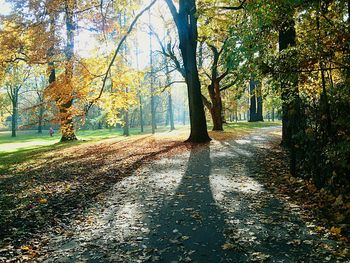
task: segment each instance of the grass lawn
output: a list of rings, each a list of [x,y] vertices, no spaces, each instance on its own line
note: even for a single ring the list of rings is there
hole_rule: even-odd
[[[10,170],[11,166],[19,164],[30,160],[33,161],[39,156],[49,152],[72,147],[83,144],[96,142],[108,139],[113,139],[114,142],[128,139],[121,134],[123,133],[122,129],[104,129],[100,130],[81,130],[77,132],[78,141],[67,143],[59,143],[60,137],[60,133],[55,133],[53,137],[48,136],[48,131],[45,131],[41,134],[36,133],[36,131],[18,131],[17,137],[11,137],[10,131],[0,132],[0,173]],[[256,123],[242,122],[224,124],[225,132],[210,132],[210,136],[214,139],[223,139],[233,137],[253,130],[259,128],[282,125],[280,122],[260,122]],[[156,137],[160,138],[164,137],[173,138],[178,140],[185,139],[188,133],[189,126],[177,126],[176,130],[170,133],[168,127],[158,127]],[[139,137],[143,137],[151,134],[151,130],[150,127],[146,127],[144,133],[141,133],[139,128],[130,128],[130,138],[136,139]],[[212,128],[209,124],[208,129]]]

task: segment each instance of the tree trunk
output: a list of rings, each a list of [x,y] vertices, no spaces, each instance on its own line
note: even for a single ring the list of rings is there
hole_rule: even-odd
[[[208,102],[204,105],[206,105],[211,115],[213,124],[213,131],[223,131],[222,110],[222,103],[219,88],[219,83],[216,79],[212,84],[208,86],[208,91],[210,96],[211,102],[211,103]]]
[[[223,126],[221,116],[221,110],[215,107],[212,107],[210,112],[212,117],[213,123],[213,131],[221,131],[223,130]]]
[[[257,115],[256,98],[256,84],[254,80],[252,78],[249,82],[249,87],[250,101],[249,116],[250,114],[249,122],[256,122],[257,120]]]
[[[12,99],[12,114],[11,129],[12,133],[11,135],[12,137],[16,137],[17,126],[18,120],[18,93],[16,90],[13,95],[15,96]]]
[[[296,175],[297,160],[296,153],[297,151],[295,137],[301,129],[301,101],[299,96],[298,85],[298,73],[289,72],[281,81],[282,112],[282,145],[289,148],[290,152],[290,171],[292,175]],[[280,52],[290,47],[294,47],[296,44],[296,36],[295,23],[291,13],[290,17],[285,20],[282,25],[282,28],[279,32],[279,50]],[[293,54],[292,56],[297,54]]]
[[[74,31],[76,27],[74,20],[73,13],[75,6],[75,0],[67,0],[65,6],[66,24],[67,42],[65,54],[65,83],[64,92],[60,94],[59,103],[59,107],[61,123],[61,132],[62,136],[61,138],[61,142],[77,140],[74,127],[73,120],[73,108],[72,110],[73,102],[73,90],[72,83],[73,73],[74,39]]]
[[[298,89],[297,90],[298,81],[298,77],[296,73],[291,73],[287,76],[289,79],[285,81],[281,81],[282,112],[282,145],[289,147],[293,146],[292,145],[292,138],[295,133],[295,130],[298,130],[297,126],[296,113],[301,111],[295,107],[298,105],[297,100],[299,100]],[[292,47],[296,45],[296,37],[295,24],[292,18],[287,19],[287,20],[283,22],[282,28],[279,32],[279,48],[280,52],[286,49],[291,46]]]
[[[173,105],[171,91],[170,89],[168,96],[168,110],[170,126],[170,131],[175,130],[174,120]]]
[[[186,125],[186,110],[184,106],[182,114],[182,121],[183,125]]]
[[[261,88],[260,86],[256,91],[257,91],[257,113],[256,118],[257,116],[257,121],[263,121],[263,100]]]
[[[149,53],[150,61],[151,72],[150,75],[150,84],[151,102],[151,122],[152,134],[155,134],[156,126],[155,106],[154,89],[154,76],[153,57],[152,36],[152,32],[150,30],[149,35],[149,39],[150,55]],[[149,24],[151,24],[151,16],[149,12]]]
[[[41,104],[39,109],[38,124],[38,133],[41,134],[42,134],[43,118],[44,112],[44,108]],[[42,100],[41,103],[43,103]]]
[[[196,53],[197,55],[197,40],[198,36],[197,27],[197,22],[196,5],[195,0],[179,0],[179,11],[178,13],[172,0],[166,0],[175,21],[179,35],[181,55],[182,55],[185,71],[185,77],[187,85],[189,105],[190,120],[191,128],[190,135],[187,141],[189,142],[202,143],[210,141],[210,138],[207,131],[207,126],[201,91],[201,87],[198,73]]]
[[[144,131],[144,126],[143,113],[142,98],[140,91],[139,94],[139,101],[140,107],[139,105],[140,119],[140,130],[142,134]]]
[[[139,107],[139,111],[140,117],[139,115],[140,121],[140,130],[142,134],[144,131],[144,125],[143,114],[142,97],[141,92],[141,88],[139,85],[138,89]],[[138,42],[136,39],[135,43],[136,49],[135,48],[136,54],[136,61],[137,69],[139,72],[139,49]]]
[[[123,133],[124,136],[128,136],[130,135],[129,128],[129,113],[128,109],[126,109],[124,114],[124,118]]]
[[[167,118],[167,122],[169,122],[170,126],[170,131],[175,130],[174,119],[173,104],[172,100],[171,87],[169,87],[168,96],[168,101]],[[165,59],[166,75],[166,79],[167,85],[169,85],[171,80],[170,69],[169,71],[168,61],[166,57]]]

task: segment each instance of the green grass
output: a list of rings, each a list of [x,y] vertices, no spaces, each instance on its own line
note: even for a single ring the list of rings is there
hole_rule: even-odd
[[[228,132],[239,131],[246,131],[246,132],[259,128],[270,127],[277,126],[281,126],[283,122],[279,121],[271,122],[266,121],[262,122],[252,122],[240,121],[238,122],[231,122],[224,124],[224,131]],[[210,130],[214,127],[212,125],[208,125],[208,130]]]
[[[60,138],[60,134],[56,132],[52,137],[49,136],[49,132],[45,130],[42,134],[39,134],[35,131],[17,131],[17,137],[11,137],[11,133],[7,131],[0,132],[0,154],[4,153],[8,153],[40,148],[52,145],[59,143]],[[97,141],[105,139],[114,138],[123,136],[123,132],[122,129],[102,129],[100,130],[78,130],[77,135],[78,139],[84,141]],[[139,128],[130,128],[130,136],[140,135],[141,133]],[[156,132],[164,132],[169,129],[166,127],[159,127]],[[144,134],[150,134],[151,132],[150,128],[146,126]]]
[[[53,137],[49,136],[48,131],[43,131],[43,134],[39,134],[34,131],[18,131],[17,137],[11,137],[11,132],[0,132],[0,172],[8,171],[12,165],[24,162],[38,157],[46,152],[53,151],[57,149],[67,148],[89,142],[99,141],[104,139],[115,138],[123,138],[123,133],[122,129],[103,129],[101,130],[81,130],[77,132],[78,141],[69,143],[59,143],[60,137],[60,133],[55,133]],[[255,123],[243,122],[225,124],[224,128],[226,132],[238,132],[242,133],[251,131],[252,129],[281,125],[281,122],[259,122]],[[140,128],[131,128],[130,133],[131,137],[134,136],[141,135]],[[157,133],[163,133],[169,131],[168,127],[163,127],[157,128]],[[177,126],[177,130],[184,130],[189,128],[189,126]],[[150,134],[151,132],[150,127],[146,127],[144,134]],[[207,129],[212,130],[210,124]]]
[[[282,125],[281,121],[274,122],[270,122],[264,121],[266,122],[237,122],[229,123],[225,125],[225,130],[233,130],[235,129],[248,130],[246,131],[258,128],[271,127],[276,126],[280,126]]]

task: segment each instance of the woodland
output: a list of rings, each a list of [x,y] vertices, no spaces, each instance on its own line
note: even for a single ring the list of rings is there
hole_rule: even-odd
[[[350,230],[350,1],[341,0],[30,0],[0,0],[0,262],[313,262],[347,262],[350,258],[349,236]]]

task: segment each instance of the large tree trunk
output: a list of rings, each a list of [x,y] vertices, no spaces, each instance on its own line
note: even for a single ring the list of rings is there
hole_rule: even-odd
[[[208,90],[210,97],[211,103],[208,102],[204,104],[207,106],[207,107],[211,115],[213,124],[213,131],[223,131],[223,127],[222,108],[222,103],[221,96],[219,88],[219,83],[216,79],[212,84],[208,86]]]
[[[188,95],[191,130],[189,138],[186,140],[189,142],[201,143],[211,141],[207,131],[207,126],[201,91],[201,87],[198,73],[196,53],[197,53],[197,39],[198,35],[197,28],[196,5],[195,0],[179,0],[179,11],[178,13],[172,0],[166,0],[175,21],[178,30],[181,54],[183,59],[185,71],[185,77],[187,85]]]
[[[77,140],[74,127],[73,120],[73,89],[73,85],[72,81],[73,77],[74,57],[74,31],[76,26],[74,21],[73,12],[75,8],[75,0],[66,0],[65,5],[66,24],[67,42],[65,53],[65,72],[64,91],[60,93],[60,97],[58,101],[61,123],[61,142]]]
[[[257,113],[256,118],[257,116],[257,121],[263,121],[263,99],[262,95],[261,84],[260,86],[257,90],[256,88],[257,96]]]
[[[257,115],[256,98],[256,85],[255,81],[251,79],[249,82],[249,89],[250,99],[249,116],[250,114],[249,122],[256,122],[257,120]]]
[[[285,76],[286,80],[281,81],[282,112],[282,145],[289,147],[293,146],[292,145],[292,141],[293,135],[297,134],[298,128],[298,122],[296,114],[300,112],[300,108],[298,108],[300,105],[300,100],[298,92],[298,77],[297,73],[289,72],[287,77]],[[291,46],[292,47],[296,45],[296,35],[294,19],[290,18],[283,22],[282,28],[279,32],[279,48],[280,52],[286,49]]]
[[[283,77],[281,83],[282,111],[282,145],[289,148],[290,152],[290,170],[292,175],[296,175],[296,153],[297,151],[296,146],[296,142],[294,138],[301,129],[301,101],[299,96],[298,87],[298,74],[293,72],[288,72],[288,74]],[[296,45],[296,36],[295,23],[291,14],[290,17],[283,21],[281,29],[279,32],[279,50],[280,52],[288,48]]]

